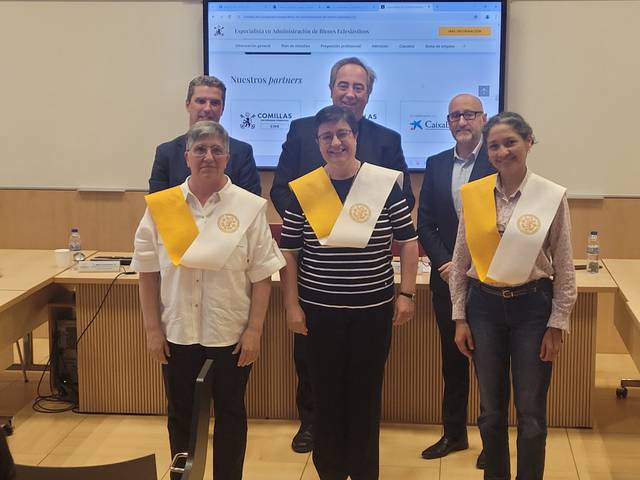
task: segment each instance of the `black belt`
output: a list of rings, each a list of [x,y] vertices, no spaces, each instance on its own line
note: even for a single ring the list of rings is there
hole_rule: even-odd
[[[534,293],[544,288],[549,288],[551,281],[549,278],[543,278],[541,279],[535,280],[522,285],[511,287],[497,287],[478,281],[480,280],[471,279],[471,281],[479,287],[483,291],[493,295],[507,299],[513,298]]]

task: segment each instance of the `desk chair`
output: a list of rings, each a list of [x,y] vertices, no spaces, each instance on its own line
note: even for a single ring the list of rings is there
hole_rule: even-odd
[[[15,465],[16,473],[16,480],[133,480],[157,480],[155,457],[154,453],[144,457],[113,464],[77,467],[56,467]]]
[[[181,480],[201,480],[204,478],[206,462],[206,457],[208,442],[209,423],[211,410],[211,398],[213,371],[212,366],[214,361],[207,358],[197,377],[196,382],[193,413],[191,426],[188,452],[179,453],[174,456],[170,468],[171,472],[182,474]],[[175,466],[181,459],[185,459],[185,468]]]

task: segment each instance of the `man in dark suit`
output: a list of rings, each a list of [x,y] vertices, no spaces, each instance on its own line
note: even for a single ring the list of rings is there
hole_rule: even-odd
[[[456,142],[455,147],[428,158],[419,200],[418,221],[419,239],[431,262],[430,284],[434,309],[441,339],[442,371],[445,386],[442,404],[442,415],[444,431],[442,438],[422,452],[422,457],[426,459],[440,458],[452,452],[469,448],[466,429],[469,385],[469,366],[467,358],[460,353],[454,341],[456,323],[452,321],[451,301],[448,284],[461,207],[459,186],[496,172],[489,163],[481,132],[487,117],[480,100],[471,94],[459,94],[450,101],[447,117],[449,128]],[[482,468],[484,462],[482,452],[477,461],[478,468]]]
[[[376,76],[372,69],[357,58],[353,57],[340,60],[331,68],[329,85],[332,103],[350,109],[354,114],[359,124],[356,154],[358,160],[404,172],[403,188],[409,208],[413,208],[415,201],[411,188],[410,178],[401,145],[401,136],[396,132],[363,117],[364,110],[368,102]],[[271,191],[271,199],[281,218],[294,196],[287,183],[325,164],[320,152],[315,136],[314,117],[305,117],[292,122],[280,156]],[[298,380],[296,399],[301,425],[292,442],[292,449],[299,453],[312,451],[313,441],[312,437],[313,409],[310,383],[305,351],[306,338],[299,334],[294,334],[294,359]]]
[[[223,82],[214,76],[197,76],[189,84],[185,107],[189,116],[189,127],[199,121],[207,120],[219,122],[225,107],[226,88]],[[191,173],[185,161],[186,142],[184,134],[168,142],[161,144],[157,147],[149,184],[150,193],[182,184]],[[230,157],[225,172],[234,184],[257,195],[261,194],[260,181],[255,162],[251,145],[230,137]]]
[[[356,159],[404,172],[403,188],[410,210],[414,207],[415,201],[411,188],[410,178],[401,145],[401,138],[398,133],[364,117],[364,110],[368,102],[376,76],[372,69],[357,58],[346,58],[339,61],[332,67],[330,77],[330,88],[332,103],[350,109],[354,114],[359,124]],[[325,164],[320,152],[315,136],[314,116],[296,119],[292,122],[278,162],[271,191],[271,199],[281,217],[294,196],[287,183]]]

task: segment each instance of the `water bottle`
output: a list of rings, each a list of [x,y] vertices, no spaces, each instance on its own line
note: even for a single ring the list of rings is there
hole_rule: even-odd
[[[587,255],[587,272],[593,274],[598,273],[599,269],[599,253],[600,249],[599,247],[598,232],[592,230],[588,238],[586,251]]]
[[[76,228],[72,228],[71,231],[69,238],[69,250],[72,252],[77,252],[82,250],[81,245],[81,240],[79,232],[80,231]]]

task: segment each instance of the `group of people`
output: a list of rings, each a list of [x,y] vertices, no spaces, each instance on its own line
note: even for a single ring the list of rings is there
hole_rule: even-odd
[[[532,129],[519,114],[504,111],[488,120],[480,99],[470,94],[457,94],[449,104],[447,119],[456,146],[428,159],[419,201],[417,230],[410,215],[415,202],[399,134],[363,116],[377,76],[360,58],[342,58],[331,69],[329,81],[331,104],[312,116],[292,121],[273,180],[271,199],[283,222],[279,247],[271,236],[251,145],[229,137],[219,122],[224,110],[226,87],[217,77],[199,76],[189,84],[186,102],[189,132],[157,147],[145,213],[136,232],[132,268],[140,273],[140,293],[148,350],[161,363],[168,404],[168,428],[172,455],[187,451],[196,375],[206,358],[214,358],[214,479],[241,480],[247,433],[244,395],[252,364],[257,359],[273,273],[280,271],[288,327],[294,334],[294,360],[298,381],[296,399],[301,425],[292,442],[294,452],[310,452],[321,480],[366,480],[379,478],[379,431],[383,377],[394,326],[405,324],[414,316],[419,241],[431,261],[431,293],[442,345],[442,371],[445,386],[442,404],[443,437],[421,453],[428,460],[467,448],[467,404],[469,385],[469,359],[473,360],[481,392],[480,430],[484,447],[477,463],[488,480],[510,479],[507,416],[511,382],[518,416],[518,479],[543,479],[546,432],[546,397],[554,358],[558,353],[576,295],[565,189],[529,171],[525,161],[534,141]],[[394,241],[400,249],[400,286],[395,286],[391,250]]]

